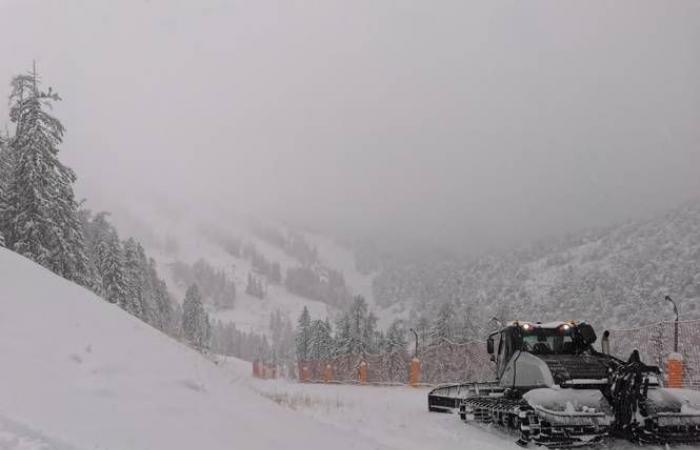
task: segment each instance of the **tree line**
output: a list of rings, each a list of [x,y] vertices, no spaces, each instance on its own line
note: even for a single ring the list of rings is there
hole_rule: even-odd
[[[185,287],[195,284],[199,287],[203,299],[209,301],[216,309],[230,309],[234,307],[236,295],[236,286],[233,280],[228,276],[224,270],[217,269],[205,260],[200,258],[192,265],[179,261],[174,262],[170,264],[171,273],[175,282]]]
[[[385,331],[377,327],[377,317],[371,312],[365,299],[361,296],[355,296],[350,305],[332,324],[329,319],[312,319],[307,307],[304,307],[298,319],[295,334],[296,357],[298,361],[321,360],[328,360],[347,355],[361,355],[406,352],[415,346],[414,338],[410,331],[415,331],[419,348],[446,343],[466,343],[474,340],[474,329],[469,313],[461,317],[455,313],[453,304],[446,303],[438,309],[430,320],[424,316],[413,322],[400,319],[394,320]]]

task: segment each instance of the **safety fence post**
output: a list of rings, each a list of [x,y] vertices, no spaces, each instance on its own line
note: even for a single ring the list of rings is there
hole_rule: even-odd
[[[416,387],[420,383],[421,379],[421,362],[417,357],[413,357],[410,363],[410,371],[409,382],[411,386]]]
[[[260,364],[259,360],[254,360],[253,363],[253,376],[257,378],[260,378]]]
[[[675,388],[679,388],[683,387],[684,381],[684,363],[682,355],[679,353],[671,353],[667,359],[667,381],[668,387]]]
[[[324,383],[328,384],[329,383],[333,381],[333,370],[331,364],[326,364],[324,371]]]
[[[360,384],[366,384],[367,382],[367,364],[364,360],[360,362],[359,369],[359,380]]]

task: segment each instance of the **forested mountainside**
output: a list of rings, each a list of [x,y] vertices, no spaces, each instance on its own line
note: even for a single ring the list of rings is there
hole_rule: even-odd
[[[446,303],[452,308],[471,311],[476,334],[484,330],[489,319],[495,316],[502,319],[522,318],[530,320],[575,319],[588,320],[602,327],[628,327],[674,317],[671,305],[664,302],[664,295],[670,295],[678,303],[682,319],[700,318],[700,201],[687,204],[653,218],[537,244],[509,252],[485,256],[472,261],[446,260],[407,264],[385,263],[373,282],[374,300],[383,307],[405,305],[414,321],[421,317],[433,317],[436,311]]]

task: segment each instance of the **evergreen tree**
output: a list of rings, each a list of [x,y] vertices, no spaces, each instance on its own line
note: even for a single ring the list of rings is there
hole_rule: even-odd
[[[331,358],[333,351],[332,331],[328,321],[315,320],[310,323],[309,359],[318,361],[327,360]]]
[[[350,354],[364,355],[373,351],[372,345],[376,327],[376,317],[368,311],[368,306],[364,298],[359,295],[355,297],[348,313],[350,327],[349,331],[350,345]]]
[[[5,212],[7,209],[6,196],[7,187],[13,165],[10,159],[9,147],[8,144],[7,139],[0,135],[0,247],[5,247],[4,233],[5,235],[3,217],[5,217]]]
[[[451,302],[447,301],[441,305],[437,315],[432,325],[430,334],[431,344],[439,344],[452,341],[454,338],[454,310]]]
[[[338,319],[336,329],[337,329],[335,342],[336,352],[339,355],[346,355],[350,354],[363,355],[379,351],[378,344],[378,337],[376,328],[377,318],[372,313],[368,311],[368,306],[365,300],[362,296],[356,296],[353,301],[349,309]]]
[[[15,125],[15,133],[10,143],[12,165],[3,197],[2,224],[6,245],[13,250],[33,260],[63,277],[86,286],[90,284],[87,258],[85,253],[83,236],[77,212],[78,204],[75,200],[72,186],[76,179],[74,172],[59,161],[58,154],[64,131],[63,125],[45,110],[61,98],[51,88],[47,91],[40,91],[38,78],[35,71],[31,73],[14,77],[11,83],[10,108],[10,119]]]
[[[211,332],[208,316],[203,306],[201,299],[201,295],[196,284],[192,284],[187,290],[183,304],[182,323],[182,329],[184,337],[192,346],[200,350],[207,348]]]
[[[170,334],[174,334],[173,319],[176,316],[173,307],[165,282],[160,279],[156,267],[156,263],[151,257],[148,261],[147,272],[154,305],[153,320],[152,322],[154,326]]]
[[[386,334],[386,343],[384,348],[387,353],[404,352],[408,345],[406,338],[406,333],[404,321],[396,319],[390,326]]]
[[[121,245],[116,231],[112,230],[103,241],[99,243],[96,250],[97,256],[97,263],[96,265],[101,277],[102,287],[106,300],[112,303],[115,303],[128,310],[126,307],[128,294],[127,289],[126,278],[124,272],[124,258]]]
[[[459,319],[455,333],[455,337],[459,342],[464,343],[470,342],[479,336],[478,332],[474,324],[473,317],[473,313],[471,305],[466,305],[461,308],[459,315]]]
[[[334,341],[334,356],[338,356],[347,355],[352,353],[352,341],[350,335],[350,322],[348,314],[343,314],[338,319],[336,323],[336,331]]]
[[[143,264],[145,257],[143,250],[140,246],[133,238],[128,238],[123,245],[123,253],[125,294],[123,307],[126,311],[135,316],[147,321],[145,312],[147,311],[146,298],[146,268]]]
[[[95,240],[91,238],[91,234],[93,234],[93,220],[92,213],[89,209],[81,208],[78,212],[79,219],[85,240],[85,247],[88,264],[89,279],[92,281],[88,287],[99,296],[104,298],[104,293],[102,287],[101,275],[97,268],[97,253],[96,249],[97,245]]]
[[[307,307],[305,305],[298,320],[296,338],[295,337],[297,359],[300,361],[304,361],[309,359],[310,351],[310,340],[311,336],[310,332],[311,322],[310,315]]]

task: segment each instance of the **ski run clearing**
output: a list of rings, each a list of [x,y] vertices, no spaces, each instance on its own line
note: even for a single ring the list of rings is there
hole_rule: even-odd
[[[0,449],[116,450],[269,449],[436,449],[477,448],[481,450],[515,448],[513,437],[484,427],[466,426],[453,415],[429,414],[426,405],[427,390],[395,387],[305,385],[283,380],[268,381],[252,379],[250,363],[228,358],[215,363],[74,284],[5,249],[0,249],[0,296],[4,307],[0,322],[0,354],[2,358],[2,382],[0,386]]]

